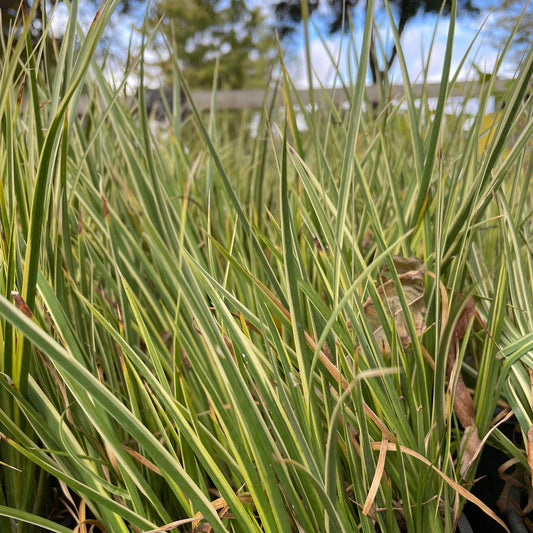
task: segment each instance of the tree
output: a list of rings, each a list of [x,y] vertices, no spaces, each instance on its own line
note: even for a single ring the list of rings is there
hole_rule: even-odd
[[[27,16],[31,15],[31,20],[30,35],[33,44],[36,44],[41,38],[47,22],[50,18],[56,5],[61,3],[64,0],[0,0],[0,14],[3,37],[7,37],[9,32],[15,28],[15,32],[24,24],[23,11]],[[144,0],[122,0],[116,14],[127,15],[144,2]],[[80,6],[91,9],[93,16],[102,0],[89,0],[85,2],[79,2]],[[61,41],[62,35],[53,35],[57,45]],[[51,49],[52,44],[50,39],[51,35],[47,35],[48,45]],[[17,38],[17,32],[14,37]],[[2,53],[0,49],[0,58]]]
[[[318,11],[321,4],[327,4],[329,13],[328,28],[329,33],[348,30],[354,18],[356,7],[364,2],[357,0],[319,0],[307,0],[307,13],[311,16]],[[443,8],[443,14],[449,14],[452,2],[448,0],[443,4],[442,0],[388,0],[396,15],[396,24],[400,37],[409,21],[420,11],[427,13],[439,13]],[[292,34],[302,20],[302,0],[278,0],[274,5],[274,11],[276,16],[278,32],[283,38]],[[375,84],[392,65],[397,54],[396,45],[393,46],[385,62],[384,68],[380,70],[377,58],[375,36],[373,36],[369,64],[373,81]],[[465,12],[476,13],[480,10],[469,0],[458,0],[458,12],[467,13]]]
[[[0,0],[0,13],[3,35],[6,36],[11,26],[23,24],[23,19],[20,15],[22,10],[27,14],[32,14],[31,26],[31,32],[34,43],[41,37],[43,29],[45,25],[44,20],[49,18],[55,6],[64,0]],[[117,11],[121,14],[127,14],[134,10],[138,6],[143,4],[144,0],[122,0]],[[95,11],[102,0],[89,0],[85,2],[79,2],[80,6],[89,4]]]
[[[245,0],[159,0],[156,5],[156,12],[153,18],[154,23],[162,17],[162,28],[164,33],[175,48],[179,64],[185,73],[189,85],[193,88],[209,88],[212,83],[216,64],[218,60],[218,78],[220,86],[227,89],[264,86],[277,53],[274,31],[268,31],[261,9],[249,7]],[[163,59],[160,64],[163,68],[172,59]]]
[[[3,36],[7,36],[10,26],[22,24],[22,17],[19,16],[19,12],[22,7],[26,13],[32,12],[32,3],[27,0],[0,0],[0,12]],[[36,40],[40,35],[40,30],[42,27],[42,20],[43,14],[40,2],[39,4],[33,12],[34,14],[32,22],[31,34]]]
[[[505,43],[518,22],[513,42],[512,49],[515,58],[519,59],[533,44],[533,3],[520,0],[504,0],[501,2],[493,5],[493,13],[491,25],[492,34],[495,38],[493,44],[498,47]]]

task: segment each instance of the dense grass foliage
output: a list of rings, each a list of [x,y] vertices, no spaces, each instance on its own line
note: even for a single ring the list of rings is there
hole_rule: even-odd
[[[73,2],[69,28],[55,58],[39,47],[20,65],[25,39],[5,42],[0,82],[1,253],[0,456],[0,531],[67,531],[69,511],[80,531],[306,531],[453,531],[467,499],[493,513],[470,494],[481,450],[488,445],[499,447],[514,463],[514,476],[530,483],[531,373],[533,358],[532,118],[527,91],[533,70],[533,53],[524,58],[507,90],[503,111],[487,122],[492,89],[489,78],[472,117],[462,105],[449,106],[448,96],[457,76],[451,70],[454,12],[438,102],[414,98],[400,47],[406,97],[401,103],[384,99],[377,108],[366,103],[364,85],[372,22],[368,16],[363,42],[358,48],[359,75],[344,80],[350,107],[301,107],[288,73],[282,69],[283,109],[275,109],[267,98],[256,136],[248,128],[253,114],[200,113],[194,108],[184,121],[177,103],[167,109],[167,119],[156,128],[146,115],[142,90],[133,110],[121,87],[111,88],[93,57],[98,38],[117,2],[106,3],[85,37],[75,28],[77,2]],[[520,433],[510,438],[498,424],[513,415]],[[79,95],[89,95],[92,104],[83,116],[76,114]],[[179,94],[180,74],[175,70],[175,95]]]

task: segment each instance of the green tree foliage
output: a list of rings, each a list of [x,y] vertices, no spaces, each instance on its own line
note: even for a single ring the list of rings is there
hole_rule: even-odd
[[[264,86],[277,53],[274,31],[269,31],[260,8],[247,6],[246,0],[158,0],[154,21],[161,19],[163,31],[173,45],[178,57],[178,62],[186,74],[189,85],[194,88],[209,88],[212,83],[216,64],[218,59],[218,78],[220,86],[226,89],[260,87]],[[174,58],[161,61],[163,69]]]
[[[493,15],[491,24],[492,34],[496,37],[492,43],[497,47],[502,46],[510,33],[516,27],[516,33],[513,42],[513,51],[514,57],[518,60],[533,44],[533,3],[520,0],[503,0],[502,2],[496,3],[492,6],[493,11]]]
[[[27,0],[0,0],[0,13],[3,35],[6,36],[10,28],[14,26],[20,26],[22,23],[22,17],[20,12],[23,10],[27,14],[31,13],[33,18],[32,23],[31,33],[34,40],[40,36],[43,24],[43,5],[39,2],[35,9],[32,9],[34,3]]]
[[[29,31],[26,35],[26,45],[23,49],[20,58],[20,63],[15,70],[20,74],[22,64],[28,60],[28,52],[34,48],[42,37],[43,29],[46,25],[48,10],[52,8],[57,1],[51,2],[34,2],[27,0],[0,0],[0,12],[1,36],[4,44],[0,48],[0,62],[3,62],[5,58],[6,44],[9,40],[14,38],[15,43],[21,37],[25,20],[30,22]],[[44,41],[46,51],[50,57],[53,57],[53,48],[58,46],[60,39],[54,40],[49,38]],[[35,56],[33,60],[35,63]]]
[[[0,21],[2,28],[2,34],[4,38],[8,37],[10,31],[15,31],[15,41],[21,32],[21,28],[24,23],[24,17],[31,17],[31,21],[30,38],[34,47],[40,40],[57,5],[63,2],[63,0],[0,0]],[[122,14],[127,15],[140,5],[142,5],[144,0],[121,0],[115,14]],[[61,30],[57,34],[53,35],[49,34],[46,36],[47,46],[53,58],[53,50],[58,48],[63,36]],[[91,12],[93,17],[102,0],[88,0],[80,6]],[[106,36],[105,34],[101,40],[105,43]],[[2,57],[2,51],[0,48],[0,57]],[[111,40],[107,37],[107,41]]]
[[[307,0],[307,8],[302,11],[302,0],[277,0],[274,5],[274,10],[276,17],[276,23],[279,34],[283,37],[289,36],[295,31],[302,20],[305,11],[311,16],[316,13],[327,13],[328,20],[326,22],[330,33],[348,30],[353,22],[357,7],[366,5],[366,3],[359,0]],[[396,15],[396,23],[400,37],[408,23],[418,12],[429,13],[438,13],[442,10],[445,15],[450,12],[451,0],[446,0],[443,5],[442,0],[388,0]],[[376,50],[376,46],[374,41],[371,53],[369,65],[374,83],[389,69],[394,61],[397,51],[394,45],[384,62],[384,68],[380,71]],[[480,10],[469,0],[458,0],[458,13],[476,13]],[[327,10],[318,10],[321,5],[327,6]]]
[[[17,25],[21,23],[18,14],[22,7],[27,13],[31,12],[35,4],[38,4],[34,12],[33,21],[33,26],[32,30],[35,35],[39,35],[43,27],[43,18],[46,12],[49,15],[55,5],[63,0],[49,0],[45,1],[37,0],[0,0],[0,14],[2,27],[5,33],[11,24],[16,21]],[[120,3],[120,11],[126,13],[132,8],[134,4],[139,4],[142,0],[122,0]],[[89,0],[89,2],[97,6],[100,4],[100,0]]]

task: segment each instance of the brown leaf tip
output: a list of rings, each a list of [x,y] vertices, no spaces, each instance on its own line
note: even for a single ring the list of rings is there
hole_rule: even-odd
[[[33,318],[33,314],[29,307],[24,300],[18,291],[11,291],[11,295],[13,298],[15,303],[19,310],[23,312],[23,314],[30,318]]]

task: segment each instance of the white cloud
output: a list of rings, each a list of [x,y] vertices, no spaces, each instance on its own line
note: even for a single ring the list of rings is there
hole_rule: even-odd
[[[334,79],[337,69],[331,59],[330,54],[337,62],[339,51],[340,41],[337,37],[333,37],[326,40],[324,43],[317,38],[313,39],[310,44],[310,54],[315,84],[331,85]],[[308,86],[307,61],[305,51],[301,48],[297,54],[290,62],[289,72],[295,85],[299,88],[303,88]],[[340,64],[342,65],[342,55]]]
[[[437,26],[437,17],[430,15],[419,15],[408,24],[402,36],[402,49],[406,62],[411,83],[421,82],[426,69],[428,81],[435,82],[441,79],[445,56],[450,22],[448,18],[441,19]],[[460,17],[456,22],[454,36],[451,75],[461,68],[458,78],[461,80],[474,78],[477,74],[473,64],[484,72],[492,73],[496,65],[498,52],[492,45],[489,26],[486,24],[476,39],[476,34],[486,18],[484,15],[477,17]],[[317,36],[313,35],[310,47],[313,68],[322,84],[327,85],[333,82],[336,70],[323,44]],[[290,70],[297,87],[308,87],[305,53],[301,48],[290,65]],[[340,35],[327,37],[325,41],[334,58],[337,58],[340,45]],[[339,63],[342,74],[346,79],[348,72],[348,59],[347,46],[344,46]],[[399,61],[396,59],[391,70],[391,77],[394,83],[401,83],[402,76]],[[513,76],[513,66],[508,62],[497,75],[502,76]],[[386,49],[390,50],[393,44],[386,27],[383,32]],[[356,45],[362,42],[362,35],[358,32],[354,39]],[[355,63],[352,57],[351,66],[355,71]],[[473,41],[473,47],[468,50]]]
[[[402,47],[408,67],[409,76],[412,83],[422,81],[423,73],[426,68],[428,81],[440,81],[446,49],[449,19],[444,17],[435,29],[438,17],[431,15],[418,15],[407,26],[402,37]],[[311,42],[310,51],[315,82],[328,86],[334,82],[338,70],[342,73],[345,80],[356,75],[356,62],[353,56],[353,50],[349,52],[349,35],[342,36],[342,52],[339,57],[341,34],[330,36],[324,33],[322,42],[314,26],[310,25]],[[488,23],[478,38],[462,68],[459,79],[475,77],[474,63],[483,71],[491,73],[497,60],[497,51],[490,43],[491,36]],[[456,22],[452,63],[452,75],[459,66],[486,15],[474,17],[460,17]],[[287,66],[295,84],[300,88],[308,86],[308,79],[305,53],[303,49],[303,31],[299,30],[295,38],[296,48],[289,53],[287,59]],[[132,21],[117,14],[110,25],[111,33],[106,35],[105,42],[114,46],[119,50],[127,50]],[[68,11],[64,3],[58,3],[53,16],[52,27],[55,35],[62,36],[68,19]],[[391,51],[392,41],[391,32],[386,23],[387,18],[382,12],[378,20],[382,28],[382,34],[387,52]],[[89,24],[94,14],[94,3],[85,3],[93,6],[90,10],[86,7],[80,7],[80,21],[84,27]],[[391,71],[391,75],[393,83],[401,83],[401,69],[396,58]],[[362,43],[361,21],[361,13],[357,14],[357,29],[354,38],[356,49]],[[271,12],[271,7],[274,0],[249,0],[252,5],[261,5],[267,13]],[[498,74],[512,76],[513,72],[509,65]],[[138,35],[134,42],[134,51],[139,49]],[[428,50],[434,36],[434,40],[430,58]],[[320,17],[313,17],[316,23],[320,25]],[[330,54],[339,66],[337,70],[331,58]],[[140,17],[143,13],[138,12],[135,16]],[[152,58],[147,58],[149,63]]]
[[[62,37],[65,33],[69,17],[69,10],[67,6],[63,1],[55,4],[51,13],[51,27],[53,34],[57,37]],[[78,15],[77,19],[78,23],[84,32],[87,32],[98,8],[98,4],[87,2],[80,2],[80,6],[78,10]]]
[[[55,36],[60,37],[64,34],[68,21],[69,16],[69,12],[67,6],[63,3],[57,3],[51,15],[51,27],[52,31]]]

